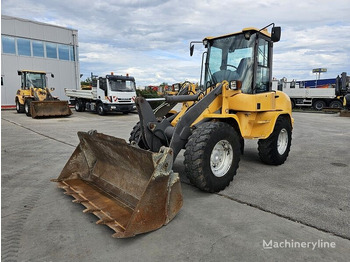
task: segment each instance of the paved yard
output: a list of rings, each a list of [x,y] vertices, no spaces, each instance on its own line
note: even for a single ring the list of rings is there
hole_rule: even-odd
[[[245,152],[241,159],[239,170],[231,185],[218,194],[205,193],[190,185],[184,176],[181,152],[174,165],[174,170],[180,173],[184,198],[184,206],[173,221],[159,230],[128,239],[115,239],[111,237],[113,231],[105,226],[94,224],[98,220],[94,215],[82,213],[84,206],[70,202],[72,198],[63,194],[50,179],[57,177],[78,143],[77,131],[97,130],[103,133],[127,139],[138,118],[136,114],[123,115],[119,114],[103,116],[85,112],[75,113],[67,118],[33,119],[10,110],[1,112],[1,183],[2,261],[284,261],[348,261],[350,254],[350,118],[342,118],[334,114],[294,113],[295,122],[291,152],[285,164],[277,167],[264,165],[259,161],[256,141],[246,141]]]

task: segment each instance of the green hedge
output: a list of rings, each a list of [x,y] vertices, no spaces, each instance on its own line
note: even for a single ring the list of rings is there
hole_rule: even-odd
[[[159,94],[155,91],[151,90],[138,90],[137,88],[136,92],[137,96],[140,96],[146,98],[160,98],[164,96],[157,95]],[[157,107],[164,102],[162,101],[151,101],[153,102],[149,102],[152,108],[153,109]]]

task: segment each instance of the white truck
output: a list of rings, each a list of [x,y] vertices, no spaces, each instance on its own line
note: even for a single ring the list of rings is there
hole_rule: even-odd
[[[112,73],[103,77],[92,76],[92,84],[90,89],[79,90],[73,89],[65,89],[65,93],[70,99],[71,103],[75,105],[75,110],[79,112],[86,111],[96,112],[100,115],[104,115],[108,112],[121,112],[126,114],[136,109],[135,103],[134,101],[136,97],[135,83],[135,79],[127,74],[126,76],[120,75],[115,75]]]
[[[316,80],[294,81],[289,82],[285,79],[277,80],[272,80],[272,90],[279,90],[284,92],[290,97],[293,109],[295,106],[308,107],[312,107],[316,110],[321,110],[326,107],[337,108],[342,108],[344,96],[349,92],[349,78],[345,72],[343,72],[340,77],[333,79]]]

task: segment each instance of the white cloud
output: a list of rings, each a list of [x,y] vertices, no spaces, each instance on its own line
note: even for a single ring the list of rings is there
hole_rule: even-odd
[[[116,0],[106,1],[98,0],[93,2],[81,0],[70,1],[16,0],[4,0],[2,4],[2,14],[10,15],[79,29],[80,57],[81,72],[87,77],[92,71],[96,74],[105,74],[112,71],[133,74],[139,85],[158,84],[165,82],[172,83],[186,80],[199,81],[201,54],[199,47],[193,57],[189,57],[189,41],[200,40],[209,35],[220,35],[238,31],[248,26],[262,27],[272,22],[282,27],[282,40],[275,44],[274,71],[273,75],[278,78],[284,77],[298,79],[312,78],[311,69],[317,67],[327,67],[329,72],[323,75],[327,77],[334,77],[343,71],[349,72],[350,64],[350,41],[348,37],[350,29],[350,6],[346,0],[335,0],[331,2],[324,0],[291,1],[263,0],[250,1],[242,0],[194,0],[190,1],[170,0]],[[36,8],[23,8],[31,6]]]

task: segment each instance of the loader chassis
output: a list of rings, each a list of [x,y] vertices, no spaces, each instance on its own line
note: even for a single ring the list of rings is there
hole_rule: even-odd
[[[291,103],[289,97],[282,92],[271,90],[271,76],[273,40],[271,35],[266,31],[249,28],[238,33],[215,38],[210,36],[202,41],[207,49],[202,72],[204,76],[199,87],[188,83],[182,87],[182,91],[179,95],[166,97],[164,107],[173,102],[183,102],[182,110],[169,118],[168,114],[161,115],[157,114],[161,109],[157,109],[155,114],[144,98],[136,98],[136,104],[140,117],[140,121],[131,134],[129,141],[145,149],[157,152],[163,146],[169,147],[174,151],[174,160],[180,151],[185,148],[185,170],[190,181],[196,186],[205,191],[216,192],[225,188],[230,182],[236,173],[240,156],[244,146],[244,139],[259,139],[258,148],[260,159],[267,164],[279,165],[285,162],[290,149],[293,120],[291,116]]]
[[[93,213],[100,219],[97,223],[107,225],[115,231],[114,237],[128,237],[156,229],[168,223],[179,211],[182,205],[182,196],[179,176],[172,171],[172,164],[181,150],[185,148],[184,157],[185,172],[192,184],[204,191],[215,192],[222,190],[229,185],[236,173],[244,146],[244,139],[259,139],[258,146],[259,156],[263,162],[273,165],[279,165],[285,162],[290,149],[293,120],[291,116],[291,104],[289,98],[281,91],[271,91],[272,43],[279,40],[280,28],[274,27],[270,35],[265,29],[260,30],[249,28],[237,33],[220,37],[209,37],[204,39],[203,43],[207,49],[202,67],[202,81],[197,85],[185,82],[176,96],[167,96],[164,103],[153,111],[146,99],[138,96],[135,100],[140,120],[134,127],[130,135],[130,145],[120,139],[93,132],[86,133],[78,132],[80,143],[55,182],[77,201],[87,208],[83,211]],[[182,103],[182,109],[178,113],[173,108],[177,103]]]
[[[31,116],[34,118],[38,117],[55,116],[66,116],[71,115],[71,111],[68,105],[68,101],[61,101],[55,97],[52,96],[50,91],[47,85],[46,72],[38,71],[23,70],[17,72],[21,77],[21,88],[17,91],[15,99],[16,109],[18,113],[26,113],[27,116]],[[53,74],[50,75],[53,77]]]

